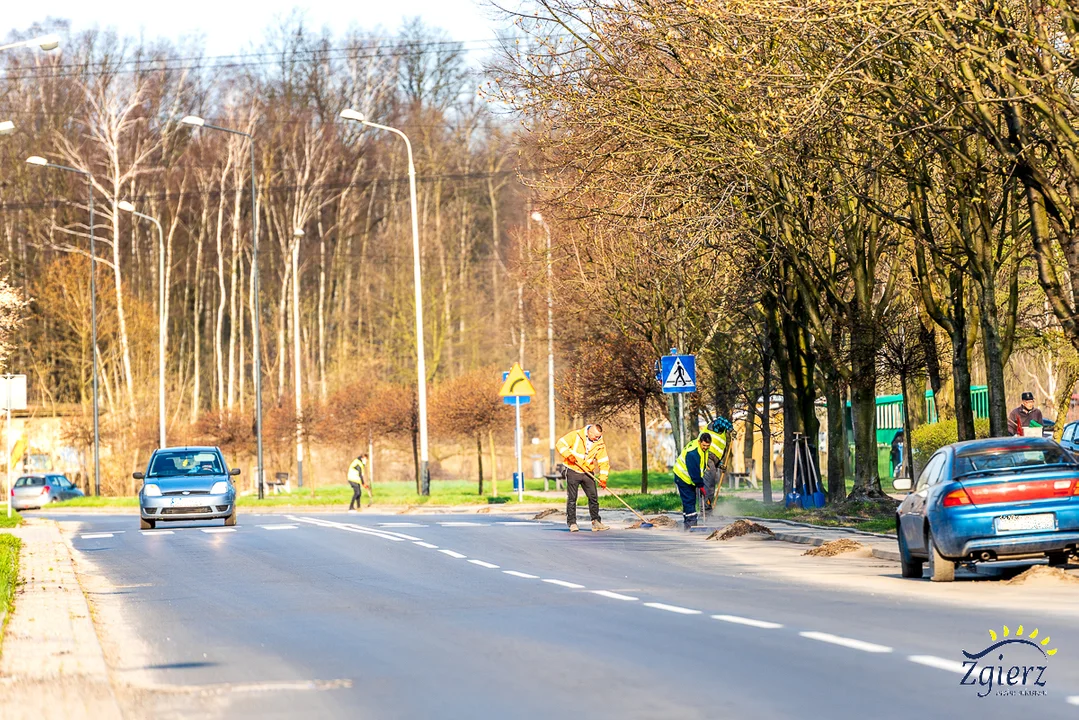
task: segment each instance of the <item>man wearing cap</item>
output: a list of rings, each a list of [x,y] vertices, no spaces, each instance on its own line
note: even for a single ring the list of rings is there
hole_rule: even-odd
[[[1041,410],[1035,407],[1033,392],[1026,391],[1021,394],[1021,405],[1010,412],[1008,418],[1008,429],[1009,435],[1019,435],[1027,433],[1025,429],[1035,424],[1040,427],[1044,424]]]

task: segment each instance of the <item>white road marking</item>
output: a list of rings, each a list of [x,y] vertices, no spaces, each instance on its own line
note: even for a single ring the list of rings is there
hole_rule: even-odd
[[[538,522],[528,521],[499,521],[495,524],[505,526],[535,526],[542,524]]]
[[[439,552],[447,555],[454,558],[458,559],[462,559],[467,557],[467,556],[451,550],[445,549],[440,549]]]
[[[503,570],[504,573],[513,576],[528,579],[538,579],[538,576],[525,573],[517,571],[507,570]]]
[[[584,589],[585,586],[578,584],[561,580],[555,579],[543,579],[542,582],[556,585],[572,589]]]
[[[1079,705],[1079,696],[1070,696],[1066,698],[1066,703],[1073,705]]]
[[[142,535],[146,536],[151,535],[170,535],[174,534],[174,530],[148,530],[144,531],[140,531]]]
[[[412,536],[401,536],[401,534],[360,527],[356,525],[340,523],[308,517],[293,518],[298,521],[328,528],[345,530],[346,531],[369,535],[397,542],[401,542]]]
[[[259,525],[258,527],[268,530],[283,530],[298,529],[298,526],[290,524],[272,524],[268,525]]]
[[[218,528],[201,528],[202,532],[211,534],[220,533],[231,533],[236,531],[235,528],[229,527],[220,527]]]
[[[465,527],[482,526],[484,523],[468,522],[439,522],[438,524],[443,527]]]
[[[644,606],[680,614],[691,615],[701,614],[702,611],[660,603],[649,602],[651,603],[644,603]]]
[[[475,559],[471,559],[467,562],[486,568],[491,569],[497,569],[501,566],[480,560]]]
[[[637,601],[638,598],[605,590],[595,590],[591,593],[612,599],[627,601]]]
[[[81,535],[82,539],[112,538],[115,534],[111,533],[95,533]]]
[[[798,633],[803,637],[854,649],[872,653],[889,653],[894,650],[890,647],[858,640],[815,631]]]
[[[909,661],[938,669],[961,674],[965,673],[965,668],[961,662],[927,655],[915,655],[907,657]]]
[[[433,549],[438,549],[438,546],[433,544],[421,541],[417,541],[413,544],[426,548]]]
[[[379,527],[414,527],[419,528],[428,527],[427,525],[423,524],[408,522],[384,522],[382,523],[378,523]]]
[[[731,623],[745,625],[765,629],[774,629],[783,628],[782,624],[729,615],[713,615],[712,618],[718,620]]]

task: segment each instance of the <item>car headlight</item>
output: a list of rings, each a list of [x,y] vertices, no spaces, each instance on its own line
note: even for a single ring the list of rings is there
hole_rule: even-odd
[[[144,484],[143,489],[143,494],[148,497],[157,497],[163,495],[158,485],[154,484]]]
[[[212,487],[210,493],[216,495],[226,494],[229,489],[229,483],[226,481],[217,481]]]

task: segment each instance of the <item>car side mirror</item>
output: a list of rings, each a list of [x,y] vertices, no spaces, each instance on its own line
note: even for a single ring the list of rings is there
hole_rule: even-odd
[[[232,468],[229,473],[232,476],[237,476],[241,474],[241,469],[239,468]]]
[[[912,482],[911,478],[903,477],[893,478],[892,485],[896,491],[904,491],[909,492],[912,487]]]
[[[143,472],[133,472],[131,476],[135,479],[140,480],[144,479],[145,476]]]

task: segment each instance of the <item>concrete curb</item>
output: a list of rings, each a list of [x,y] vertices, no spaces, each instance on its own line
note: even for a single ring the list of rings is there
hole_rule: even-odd
[[[817,530],[836,531],[849,533],[884,539],[894,540],[896,536],[869,532],[843,526],[822,526],[781,519],[760,518],[748,516],[738,516],[741,518],[755,522],[762,523],[777,523],[795,527],[800,527]]]
[[[820,546],[830,541],[820,537],[814,537],[803,535],[780,532],[774,532],[775,538],[780,541],[798,544],[814,546]],[[876,558],[896,562],[900,562],[899,552],[875,547],[871,547],[872,556]]]

